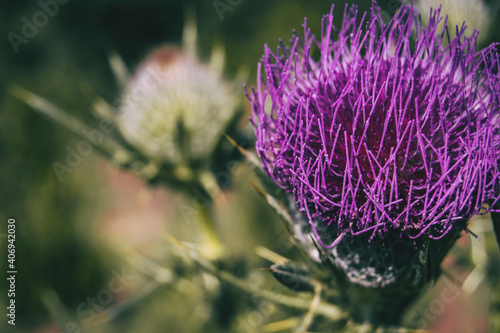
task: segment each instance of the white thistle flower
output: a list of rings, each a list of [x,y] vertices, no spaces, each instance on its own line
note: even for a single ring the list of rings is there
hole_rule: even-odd
[[[164,46],[151,53],[138,68],[126,89],[121,105],[118,121],[120,129],[127,140],[148,156],[160,159],[171,164],[186,163],[205,160],[216,147],[230,121],[234,118],[239,100],[233,91],[233,87],[222,79],[220,72],[200,62],[193,56],[177,48]]]

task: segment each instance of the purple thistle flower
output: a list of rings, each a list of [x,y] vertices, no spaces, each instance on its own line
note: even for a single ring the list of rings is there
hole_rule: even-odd
[[[493,44],[480,51],[476,50],[477,30],[467,37],[465,22],[457,31],[457,37],[450,41],[447,29],[437,30],[442,19],[439,10],[431,11],[429,24],[425,27],[413,6],[404,6],[386,26],[382,21],[380,9],[374,0],[370,13],[364,13],[359,21],[356,6],[345,6],[343,23],[339,32],[333,25],[333,10],[323,18],[321,40],[316,40],[304,22],[304,39],[295,34],[290,47],[280,46],[274,54],[266,45],[263,61],[265,79],[261,76],[262,64],[258,67],[257,88],[249,96],[253,110],[252,120],[257,138],[256,148],[266,171],[280,187],[294,194],[297,205],[309,221],[319,243],[328,248],[337,246],[343,238],[366,234],[372,239],[390,234],[417,239],[440,239],[450,231],[463,230],[471,216],[487,213],[500,196],[500,99],[499,57]],[[319,59],[312,57],[319,48]]]

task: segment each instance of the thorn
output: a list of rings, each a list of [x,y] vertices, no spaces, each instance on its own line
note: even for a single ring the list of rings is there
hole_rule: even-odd
[[[265,247],[261,246],[258,246],[255,250],[256,254],[265,259],[275,264],[279,264],[289,262],[290,260]]]
[[[225,134],[224,134],[227,140],[234,146],[238,149],[243,156],[248,157],[248,151],[243,148],[232,138],[229,135]]]
[[[247,180],[254,188],[258,193],[266,202],[273,210],[277,211],[275,207],[269,202],[269,198],[272,197],[272,196],[260,189],[252,180],[248,179]],[[295,235],[294,234],[291,228],[288,224],[286,220],[286,217],[281,214],[278,214],[280,218],[279,219],[283,224],[284,226],[291,235]],[[281,202],[279,202],[279,205],[281,209],[286,212],[285,208]],[[278,201],[277,199],[274,200]]]
[[[130,74],[124,61],[120,55],[116,51],[108,50],[108,62],[117,84],[121,89],[125,89],[130,79]]]
[[[263,190],[259,188],[257,184],[250,179],[247,178],[247,180],[251,185],[258,193],[260,195],[265,199],[267,199],[266,197],[267,195]]]
[[[481,239],[481,238],[469,229],[467,228],[464,229],[466,232],[467,233],[471,235],[475,238],[480,241]]]
[[[183,32],[183,36],[182,40],[183,48],[188,54],[192,56],[196,56],[197,52],[197,24],[196,11],[194,7],[190,6],[186,6],[185,11],[184,20],[185,20]]]
[[[190,250],[189,249],[186,245],[181,242],[171,235],[167,233],[166,232],[163,236],[164,240],[165,239],[172,244],[177,246],[186,251]]]

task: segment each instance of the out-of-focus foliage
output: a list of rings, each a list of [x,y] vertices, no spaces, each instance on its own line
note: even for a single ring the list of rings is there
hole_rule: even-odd
[[[113,50],[120,54],[129,68],[133,69],[152,48],[164,43],[181,44],[185,9],[190,6],[196,8],[200,55],[207,60],[214,44],[222,44],[226,50],[226,77],[231,79],[240,67],[248,69],[252,81],[265,43],[274,46],[280,36],[292,36],[292,29],[299,30],[306,15],[313,31],[319,34],[321,15],[330,11],[331,1],[265,0],[218,1],[139,0],[74,0],[59,5],[56,13],[21,43],[14,47],[8,37],[11,32],[23,37],[23,27],[43,9],[38,1],[9,1],[0,2],[1,35],[0,52],[0,223],[0,270],[4,276],[6,254],[4,221],[12,217],[17,220],[17,324],[15,328],[0,321],[0,332],[60,332],[51,323],[63,324],[71,319],[90,332],[256,332],[265,327],[270,331],[297,326],[306,311],[282,308],[277,304],[252,297],[199,271],[172,254],[165,240],[144,246],[148,258],[158,265],[173,268],[181,279],[171,284],[155,285],[148,275],[121,257],[132,258],[105,241],[113,238],[102,226],[109,217],[106,213],[120,191],[110,188],[106,163],[96,155],[85,156],[59,179],[54,171],[53,162],[67,163],[68,151],[76,149],[80,139],[31,110],[8,94],[11,84],[18,84],[44,97],[97,129],[99,125],[91,113],[93,102],[98,95],[116,106],[121,92],[110,70],[108,55]],[[300,259],[300,254],[291,246],[286,230],[246,180],[253,175],[247,166],[241,164],[231,176],[235,184],[221,199],[214,210],[221,239],[226,243],[229,270],[235,275],[271,289],[282,289],[269,272],[257,271],[262,267],[269,267],[270,263],[256,255],[254,250],[259,244],[290,258]],[[110,306],[122,304],[136,295],[151,295],[123,310],[120,316],[110,323],[101,310],[79,315],[77,308],[83,304],[88,312],[88,298],[96,298],[123,269],[133,277],[127,289],[116,294]],[[183,240],[196,241],[196,233],[180,208],[186,200],[171,192],[164,197],[168,209],[158,233],[168,232]],[[134,231],[149,227],[149,215],[138,214]],[[389,18],[397,6],[396,1],[380,1],[381,7]],[[335,331],[339,327],[319,319],[315,324],[318,331]],[[59,303],[68,311],[69,319],[54,318],[53,313]],[[344,2],[336,2],[335,20],[340,23]],[[500,32],[493,28],[484,43],[500,39]],[[5,306],[5,281],[1,281],[0,306]],[[370,1],[356,1],[361,10],[369,9]],[[487,307],[488,299],[473,299]],[[487,1],[492,9],[497,8],[497,2]],[[215,3],[224,3],[227,7],[216,7]],[[79,332],[67,326],[67,332]]]

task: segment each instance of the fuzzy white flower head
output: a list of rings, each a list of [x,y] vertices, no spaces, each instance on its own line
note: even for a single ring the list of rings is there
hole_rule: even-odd
[[[435,9],[441,6],[441,13],[444,15],[448,15],[448,20],[447,25],[452,39],[456,34],[456,26],[461,27],[463,22],[465,21],[467,25],[467,31],[469,35],[476,29],[480,31],[481,33],[478,38],[479,43],[487,37],[488,31],[491,25],[491,8],[482,0],[419,0],[415,3],[422,15],[423,20],[425,24],[429,21],[429,16],[431,7]],[[440,29],[442,25],[439,26],[438,31]]]
[[[151,53],[138,67],[125,92],[121,105],[118,121],[120,129],[127,140],[145,154],[171,164],[204,160],[213,152],[229,124],[235,116],[238,105],[237,95],[233,91],[233,87],[222,79],[221,73],[207,65],[201,63],[194,57],[175,47],[164,46]]]

